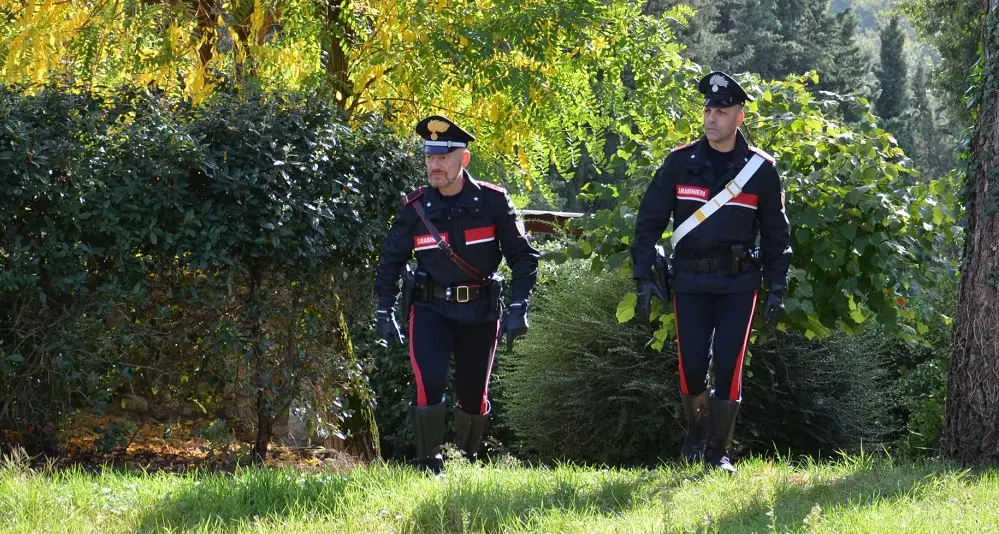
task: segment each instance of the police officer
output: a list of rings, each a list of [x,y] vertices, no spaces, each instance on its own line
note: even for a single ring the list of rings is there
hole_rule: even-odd
[[[376,289],[378,301],[376,332],[380,340],[404,342],[394,315],[401,273],[415,252],[418,267],[403,286],[413,292],[409,312],[409,353],[417,388],[410,409],[420,467],[438,474],[444,465],[438,449],[443,441],[447,408],[443,400],[450,358],[454,354],[457,403],[455,414],[457,445],[470,460],[474,460],[490,411],[488,385],[498,341],[505,335],[508,346],[528,329],[529,298],[536,282],[539,253],[530,243],[519,217],[504,188],[474,179],[466,170],[471,154],[467,145],[476,138],[450,120],[435,114],[417,123],[416,132],[424,139],[425,155],[430,187],[422,187],[406,195],[391,228],[377,268]],[[495,272],[504,256],[512,272],[511,288],[512,302],[500,322],[500,301],[501,279]]]
[[[736,473],[728,456],[741,399],[742,364],[761,281],[767,282],[763,314],[765,324],[773,325],[783,310],[791,252],[788,220],[785,213],[783,187],[773,158],[758,148],[749,146],[739,128],[744,119],[743,105],[752,99],[730,75],[713,71],[699,81],[698,90],[705,96],[703,114],[705,134],[694,142],[674,149],[657,171],[642,200],[636,222],[636,233],[631,249],[638,298],[635,315],[647,321],[653,294],[667,301],[666,295],[651,278],[657,243],[672,218],[674,226],[670,281],[672,286],[678,348],[681,396],[687,423],[687,433],[680,456],[690,462],[702,459],[721,470]],[[708,395],[708,370],[711,359],[714,365],[714,390]]]

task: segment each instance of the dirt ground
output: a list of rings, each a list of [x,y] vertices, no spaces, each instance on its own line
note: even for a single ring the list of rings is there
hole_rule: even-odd
[[[77,466],[93,471],[109,468],[144,470],[150,472],[186,472],[196,470],[231,471],[242,465],[251,465],[252,444],[238,441],[213,442],[202,436],[209,422],[195,419],[183,422],[165,423],[149,419],[131,421],[135,426],[130,435],[122,436],[128,445],[117,447],[109,454],[99,454],[95,445],[100,436],[100,430],[119,418],[81,412],[76,414],[70,424],[58,433],[61,446],[57,455],[32,457],[31,463],[34,468],[62,468]],[[364,464],[361,460],[343,451],[321,447],[299,447],[271,444],[265,463],[267,467],[304,470],[345,471]],[[19,441],[15,435],[8,435],[6,442],[15,444]]]

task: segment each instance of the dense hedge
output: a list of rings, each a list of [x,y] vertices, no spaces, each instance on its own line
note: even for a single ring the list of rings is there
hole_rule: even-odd
[[[633,289],[631,280],[618,278],[610,274],[592,275],[582,265],[570,263],[555,268],[554,280],[538,293],[531,332],[517,348],[497,382],[506,402],[505,424],[517,435],[522,452],[545,458],[616,464],[651,464],[676,457],[683,437],[684,421],[680,403],[675,345],[669,342],[661,353],[650,348],[651,327],[631,322],[619,325],[614,316],[622,296]],[[736,440],[742,451],[814,454],[856,449],[863,443],[881,443],[898,425],[885,408],[896,401],[885,358],[869,354],[856,339],[837,334],[821,341],[809,341],[796,334],[771,337],[765,344],[752,346],[744,384],[744,403],[736,430]]]
[[[109,98],[50,89],[29,96],[9,87],[0,89],[0,231],[0,423],[7,437],[41,449],[54,446],[52,431],[80,404],[101,408],[124,388],[147,392],[163,403],[176,398],[196,400],[212,412],[241,414],[257,424],[258,440],[266,439],[275,415],[294,403],[312,407],[320,430],[331,432],[336,423],[355,413],[362,426],[339,425],[340,430],[353,430],[369,455],[377,437],[371,419],[372,400],[361,365],[351,348],[342,290],[351,274],[369,271],[400,194],[422,176],[421,161],[412,157],[414,147],[371,120],[351,129],[340,121],[335,105],[312,97],[222,93],[197,109],[152,95],[124,91]]]

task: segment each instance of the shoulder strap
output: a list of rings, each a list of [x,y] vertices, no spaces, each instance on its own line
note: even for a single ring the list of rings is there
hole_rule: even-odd
[[[423,192],[423,187],[421,187],[403,196],[403,201],[404,205],[408,205],[422,196]]]
[[[756,152],[735,178],[726,185],[725,189],[716,195],[674,229],[671,241],[674,250],[682,238],[688,234],[700,224],[725,204],[740,194],[744,186],[765,161],[764,157]]]
[[[466,273],[474,278],[481,280],[487,278],[483,274],[455,253],[451,246],[442,238],[435,226],[426,217],[425,209],[419,200],[414,199],[410,202],[419,217],[432,236],[437,242],[438,247],[452,262]]]

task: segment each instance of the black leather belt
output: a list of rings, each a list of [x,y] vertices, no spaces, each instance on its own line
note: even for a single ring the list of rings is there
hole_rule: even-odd
[[[489,284],[474,284],[450,286],[441,286],[434,284],[432,294],[434,298],[441,298],[447,301],[453,301],[462,303],[489,295]]]
[[[672,263],[674,271],[702,273],[723,273],[736,274],[731,272],[733,259],[730,255],[721,257],[703,258],[673,258]],[[754,260],[748,259],[739,259],[738,272],[746,271],[755,266]]]
[[[706,273],[712,273],[729,270],[731,263],[731,257],[717,257],[713,258],[673,258],[673,270],[680,271]]]

